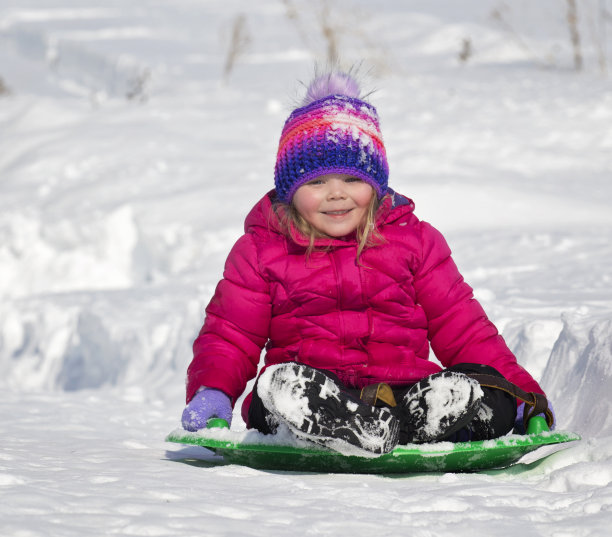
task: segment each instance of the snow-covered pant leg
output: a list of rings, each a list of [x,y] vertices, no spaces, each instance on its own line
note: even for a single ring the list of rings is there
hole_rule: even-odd
[[[470,424],[444,440],[454,442],[458,442],[474,440],[485,440],[499,437],[505,435],[513,429],[517,411],[517,399],[503,390],[482,386],[481,388],[484,393],[480,410]],[[490,366],[479,364],[464,363],[451,366],[448,370],[469,374],[486,374],[504,378],[497,370]]]

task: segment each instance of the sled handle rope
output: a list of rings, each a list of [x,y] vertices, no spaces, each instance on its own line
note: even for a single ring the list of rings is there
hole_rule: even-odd
[[[538,414],[544,414],[548,427],[551,427],[554,421],[554,417],[548,406],[547,398],[542,394],[534,392],[526,392],[514,384],[501,377],[485,374],[467,373],[468,376],[478,381],[482,386],[490,388],[499,389],[511,395],[521,401],[525,403],[526,407],[523,417],[523,423],[526,431],[528,424],[532,417],[537,417]]]

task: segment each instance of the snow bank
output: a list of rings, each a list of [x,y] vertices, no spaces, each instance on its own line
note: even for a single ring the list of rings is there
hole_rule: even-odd
[[[6,299],[23,297],[44,292],[55,293],[85,290],[120,289],[130,288],[135,283],[133,275],[134,269],[133,257],[138,238],[138,231],[135,225],[132,209],[127,205],[84,222],[76,222],[67,215],[59,221],[43,223],[40,215],[23,213],[15,210],[3,213],[0,219],[0,296]]]
[[[203,299],[183,297],[179,298],[156,293],[142,295],[137,292],[116,292],[96,294],[91,292],[17,301],[4,301],[0,306],[0,367],[4,373],[1,383],[3,387],[28,392],[44,390],[63,391],[117,387],[128,393],[141,393],[141,399],[182,399],[185,373],[191,354],[190,346],[199,328],[203,313]]]
[[[603,319],[594,320],[585,313],[581,314],[567,315],[563,318],[564,324],[563,329],[555,344],[543,375],[542,382],[554,402],[559,421],[569,428],[587,437],[597,437],[612,436],[612,418],[610,396],[612,392],[612,320],[607,313]]]

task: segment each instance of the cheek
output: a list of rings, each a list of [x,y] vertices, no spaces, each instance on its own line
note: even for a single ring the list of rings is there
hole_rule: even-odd
[[[319,205],[319,201],[315,195],[313,195],[307,191],[306,192],[298,190],[295,195],[293,199],[293,203],[298,212],[303,215],[317,211]]]
[[[355,197],[355,201],[360,207],[367,208],[371,202],[372,198],[375,194],[374,190],[371,186],[367,185],[367,188],[362,189]]]

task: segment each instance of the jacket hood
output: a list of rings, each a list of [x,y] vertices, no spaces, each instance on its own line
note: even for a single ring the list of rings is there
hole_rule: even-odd
[[[276,204],[278,198],[274,189],[267,193],[250,211],[245,220],[244,229],[246,233],[264,234],[273,233],[288,236],[287,230],[282,221],[284,209]],[[412,200],[388,188],[387,193],[382,199],[376,217],[377,225],[381,227],[391,223],[413,212],[415,206]],[[300,245],[309,246],[309,239],[291,224],[289,235],[293,241]],[[321,247],[340,246],[347,245],[347,241],[323,238],[315,240],[315,245]]]

